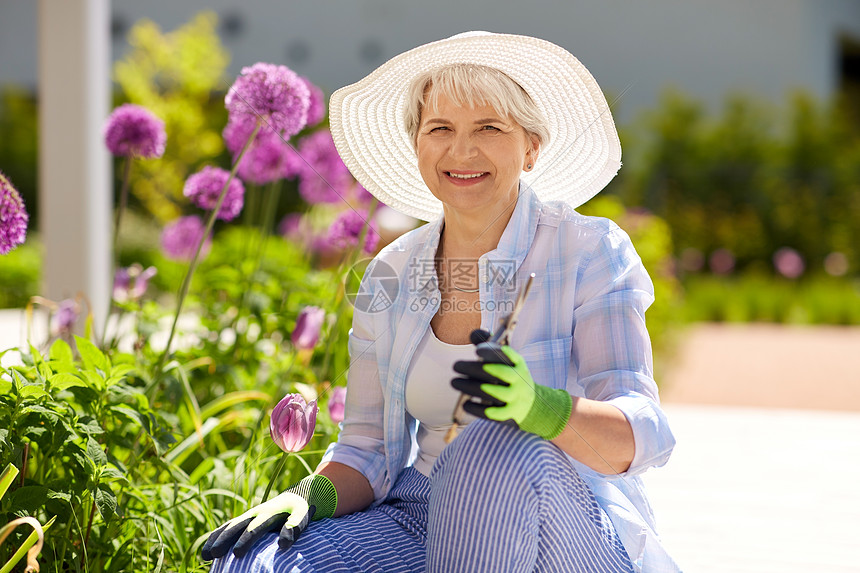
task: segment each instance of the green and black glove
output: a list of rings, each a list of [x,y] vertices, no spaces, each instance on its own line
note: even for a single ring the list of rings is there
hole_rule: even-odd
[[[548,440],[557,437],[565,427],[571,415],[573,402],[569,393],[563,389],[554,389],[537,384],[533,381],[525,360],[509,346],[503,346],[490,342],[482,342],[476,346],[479,361],[459,361],[454,364],[454,370],[463,376],[452,379],[451,384],[455,389],[473,397],[463,405],[463,409],[472,415],[501,422],[513,421],[522,430],[536,434]],[[471,338],[487,340],[487,336],[476,336]]]
[[[311,519],[316,520],[333,516],[337,506],[337,493],[331,481],[325,476],[314,474],[305,478],[274,498],[252,508],[241,515],[229,521],[211,533],[201,550],[201,557],[206,561],[225,556],[232,546],[235,557],[242,557],[257,540],[267,532],[280,530],[279,541],[279,548],[283,550],[290,547],[304,530]]]

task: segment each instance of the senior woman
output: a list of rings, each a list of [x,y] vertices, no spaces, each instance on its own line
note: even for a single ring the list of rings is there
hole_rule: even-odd
[[[403,236],[382,250],[364,274],[362,297],[376,304],[356,304],[351,334],[346,413],[339,436],[315,472],[288,491],[218,528],[204,545],[204,558],[218,557],[214,571],[366,572],[677,571],[658,539],[639,473],[665,463],[675,443],[658,400],[644,315],[653,298],[653,286],[627,235],[610,220],[581,216],[573,209],[601,190],[620,168],[620,145],[607,103],[593,77],[570,53],[551,43],[531,37],[471,32],[415,48],[389,61],[364,79],[333,94],[330,109],[332,134],[342,158],[361,184],[390,207],[431,222]],[[527,276],[536,276],[508,345],[496,349],[483,342],[509,312]],[[467,393],[462,432],[448,445],[444,440],[461,390]]]

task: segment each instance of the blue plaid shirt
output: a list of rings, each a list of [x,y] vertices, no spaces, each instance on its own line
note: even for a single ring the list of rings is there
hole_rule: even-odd
[[[477,268],[483,328],[492,331],[509,311],[525,278],[533,272],[536,276],[510,344],[525,358],[535,382],[551,387],[567,389],[572,395],[609,402],[624,412],[632,427],[635,440],[635,456],[629,469],[620,475],[603,475],[570,458],[612,521],[636,568],[646,571],[674,571],[678,569],[664,551],[654,530],[654,519],[638,475],[653,466],[664,465],[676,443],[659,404],[657,388],[652,376],[652,351],[643,315],[654,299],[652,283],[627,234],[610,220],[580,215],[567,204],[556,202],[542,203],[531,189],[522,185],[518,203],[496,249],[480,257]],[[414,455],[417,423],[405,410],[406,375],[415,349],[441,304],[434,263],[443,222],[441,218],[404,235],[383,249],[367,268],[356,303],[352,328],[349,338],[350,366],[345,416],[337,442],[330,446],[323,460],[343,463],[365,474],[373,489],[376,504],[380,503]]]

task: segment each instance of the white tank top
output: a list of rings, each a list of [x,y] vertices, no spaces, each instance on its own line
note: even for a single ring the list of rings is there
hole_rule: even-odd
[[[450,380],[458,375],[453,369],[453,364],[459,360],[477,360],[474,346],[470,344],[460,345],[452,345],[439,340],[429,326],[416,349],[407,372],[405,395],[407,412],[419,421],[417,436],[418,452],[414,467],[425,476],[429,476],[432,465],[445,447],[444,437],[452,424],[452,414],[461,393],[451,387]],[[467,424],[476,418],[466,413],[463,420]]]

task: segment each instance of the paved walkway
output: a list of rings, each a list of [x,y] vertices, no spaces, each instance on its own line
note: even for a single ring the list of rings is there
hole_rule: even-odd
[[[669,464],[644,475],[663,539],[686,572],[715,573],[835,573],[860,572],[860,329],[833,327],[781,327],[769,325],[698,325],[685,334],[676,359],[663,377],[662,399],[678,442]]]
[[[659,532],[684,571],[704,573],[837,573],[860,572],[860,413],[665,404],[665,408],[678,442],[667,466],[647,472],[644,477],[657,518]]]

